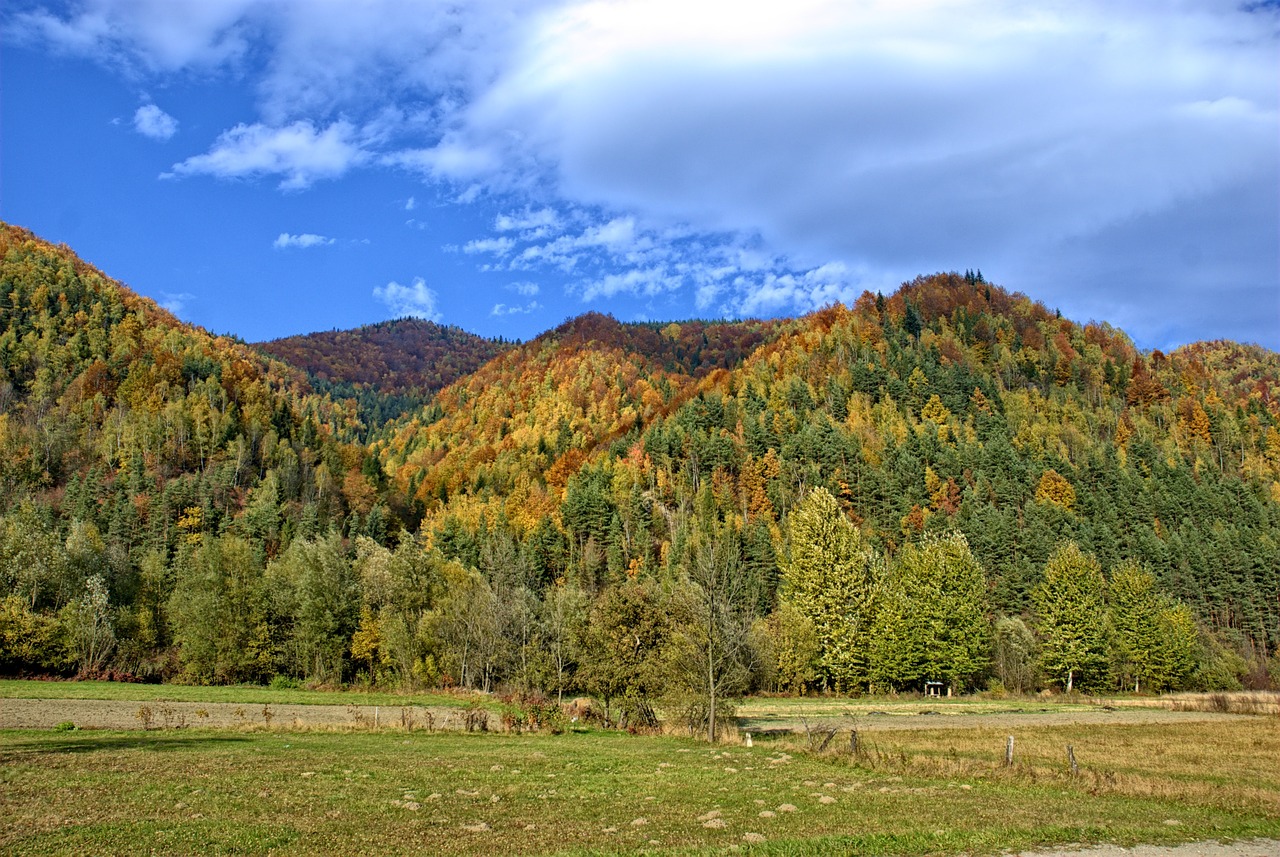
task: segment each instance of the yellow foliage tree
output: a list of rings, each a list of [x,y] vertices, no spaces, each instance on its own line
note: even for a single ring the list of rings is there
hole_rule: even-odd
[[[1070,482],[1053,468],[1044,472],[1037,486],[1035,497],[1037,502],[1054,504],[1068,511],[1073,510],[1076,499],[1076,494]]]

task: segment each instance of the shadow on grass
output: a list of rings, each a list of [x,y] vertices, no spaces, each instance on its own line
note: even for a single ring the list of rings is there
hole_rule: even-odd
[[[222,734],[200,734],[164,732],[127,734],[115,733],[96,733],[91,730],[45,736],[29,732],[11,733],[0,743],[0,763],[17,761],[45,755],[62,754],[81,754],[137,750],[156,752],[170,752],[212,749],[246,743],[252,739],[243,736]]]

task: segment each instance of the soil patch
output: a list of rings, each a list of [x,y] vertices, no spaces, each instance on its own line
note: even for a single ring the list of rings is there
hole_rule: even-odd
[[[1228,722],[1252,719],[1252,715],[1199,711],[1180,711],[1152,708],[1109,709],[1099,707],[1081,710],[1034,709],[986,714],[947,713],[935,711],[915,714],[902,713],[862,714],[809,719],[810,729],[820,726],[856,729],[860,732],[868,731],[977,729],[982,728],[1003,729],[1030,726],[1133,725],[1202,722]],[[776,731],[804,732],[804,723],[797,718],[749,717],[739,719],[739,731],[766,735]]]

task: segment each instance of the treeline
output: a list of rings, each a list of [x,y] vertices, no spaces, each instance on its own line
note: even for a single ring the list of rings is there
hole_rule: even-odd
[[[773,600],[767,596],[771,574],[752,574],[745,535],[734,522],[694,523],[665,573],[633,574],[591,590],[563,578],[543,582],[526,556],[490,545],[475,569],[412,537],[391,550],[366,537],[298,539],[268,561],[244,535],[203,533],[193,520],[174,554],[155,551],[144,558],[134,589],[113,600],[107,588],[108,550],[90,525],[76,525],[65,541],[24,510],[0,525],[3,567],[28,571],[4,580],[8,594],[0,603],[0,665],[6,672],[37,671],[136,677],[151,668],[153,677],[189,682],[267,682],[280,677],[332,685],[353,680],[405,687],[438,686],[596,696],[619,725],[652,724],[656,705],[693,728],[709,728],[728,699],[750,691],[917,691],[936,681],[952,692],[994,688],[1025,692],[1044,686],[1095,691],[1238,687],[1244,664],[1196,623],[1189,609],[1159,590],[1151,572],[1130,561],[1108,570],[1070,541],[1052,552],[1024,616],[1006,616],[993,609],[986,572],[960,533],[930,534],[888,558],[871,546],[830,493],[820,487],[808,493],[786,518]]]

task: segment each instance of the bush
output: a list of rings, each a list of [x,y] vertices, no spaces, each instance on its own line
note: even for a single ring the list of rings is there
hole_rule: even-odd
[[[502,721],[505,728],[518,733],[526,729],[532,730],[547,731],[554,735],[564,733],[568,719],[562,708],[540,691],[534,690],[507,694],[500,697],[503,704],[502,713]]]
[[[76,731],[77,728],[72,721],[63,721],[53,726],[53,731],[58,732],[65,732]]]
[[[270,680],[269,687],[274,690],[281,690],[296,689],[302,686],[298,679],[284,675],[276,675]]]

